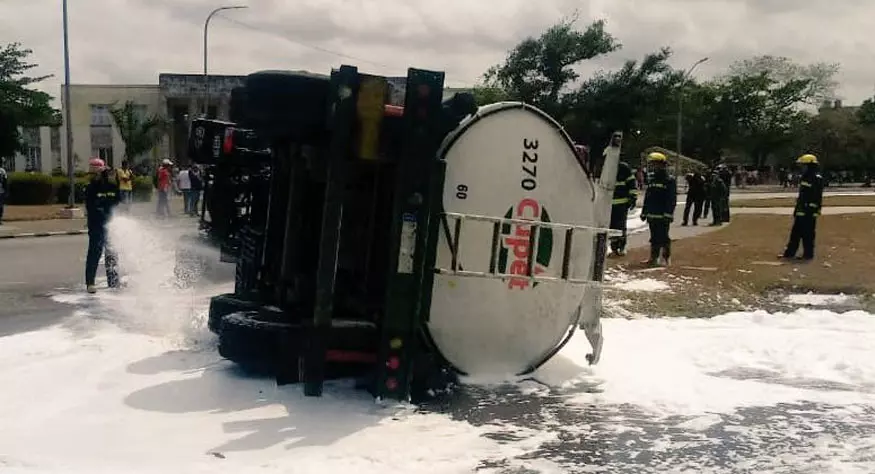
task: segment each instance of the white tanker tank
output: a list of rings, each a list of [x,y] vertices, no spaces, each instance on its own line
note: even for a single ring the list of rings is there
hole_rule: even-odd
[[[427,328],[438,350],[458,371],[471,376],[528,374],[555,355],[580,326],[593,346],[590,363],[598,363],[602,347],[601,316],[601,287],[607,238],[618,233],[608,229],[611,202],[619,159],[621,135],[615,134],[607,150],[600,180],[590,175],[579,160],[572,140],[557,122],[538,109],[515,101],[487,105],[463,121],[444,141],[439,155],[447,163],[443,200],[444,216],[437,251],[436,273]]]

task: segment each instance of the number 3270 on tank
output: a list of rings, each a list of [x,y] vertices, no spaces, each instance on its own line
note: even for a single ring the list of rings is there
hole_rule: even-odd
[[[522,164],[523,177],[521,181],[521,188],[526,191],[534,191],[537,187],[538,139],[533,140],[523,139]]]

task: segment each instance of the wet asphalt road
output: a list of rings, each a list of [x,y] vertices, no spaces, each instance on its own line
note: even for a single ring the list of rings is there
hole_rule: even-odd
[[[84,264],[87,240],[85,235],[0,240],[0,337],[20,332],[38,329],[54,323],[70,313],[69,306],[57,303],[50,299],[50,294],[58,290],[84,286]]]
[[[440,413],[488,430],[484,436],[501,444],[524,443],[530,447],[518,456],[489,458],[481,461],[480,468],[499,474],[535,474],[554,471],[557,466],[565,473],[639,474],[644,473],[698,473],[711,472],[731,474],[755,473],[817,474],[836,471],[823,466],[841,465],[864,470],[840,472],[870,472],[875,462],[875,450],[860,441],[875,437],[875,408],[870,406],[858,407],[850,419],[848,407],[809,402],[797,402],[740,408],[732,413],[700,416],[657,416],[633,405],[584,404],[567,402],[570,396],[583,393],[599,393],[596,386],[579,386],[569,390],[544,389],[541,394],[523,393],[518,388],[494,389],[468,387],[458,390],[451,399],[424,406],[422,412]],[[525,466],[528,461],[549,461],[553,466],[547,471]],[[526,437],[541,438],[547,432],[551,439],[527,444]],[[835,447],[834,453],[825,454],[823,447],[825,440]],[[846,390],[841,387],[819,386],[816,380],[813,388],[828,390]],[[735,379],[738,374],[713,374]],[[783,384],[781,380],[760,380],[768,383]]]

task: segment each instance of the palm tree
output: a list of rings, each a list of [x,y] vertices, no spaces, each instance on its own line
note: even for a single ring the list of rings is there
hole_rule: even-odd
[[[136,105],[133,101],[127,101],[123,106],[118,107],[113,104],[110,108],[110,112],[124,142],[125,146],[124,159],[130,161],[154,149],[161,141],[169,128],[170,122],[165,118],[156,114],[148,115],[141,112],[141,106]]]

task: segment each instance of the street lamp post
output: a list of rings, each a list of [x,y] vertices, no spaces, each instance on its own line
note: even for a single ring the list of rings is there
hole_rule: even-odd
[[[678,164],[680,160],[682,146],[683,128],[682,122],[683,118],[683,102],[684,89],[689,78],[693,71],[701,64],[709,60],[707,56],[694,63],[686,72],[682,78],[679,90],[678,104],[676,144],[676,157],[674,166],[676,174]]]
[[[69,41],[68,32],[68,17],[67,0],[63,0],[62,2],[64,62],[65,78],[63,107],[64,111],[64,115],[66,150],[67,172],[69,182],[68,209],[75,209],[75,178],[73,154],[73,143],[71,117],[70,82]]]
[[[209,99],[208,68],[208,28],[211,20],[214,15],[221,11],[228,10],[245,9],[249,6],[241,5],[236,6],[225,6],[217,8],[211,11],[207,17],[204,24],[203,64],[204,94],[204,103],[202,112],[205,117],[208,113]]]

